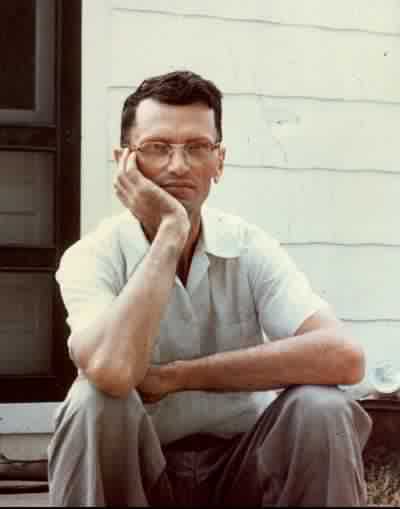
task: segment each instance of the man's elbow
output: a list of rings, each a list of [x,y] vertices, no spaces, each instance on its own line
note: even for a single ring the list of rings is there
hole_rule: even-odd
[[[145,375],[147,370],[146,366],[137,366],[134,359],[128,359],[122,356],[110,355],[101,348],[93,348],[88,347],[88,342],[84,340],[84,335],[75,333],[71,335],[68,343],[70,356],[77,368],[81,370],[87,379],[97,387],[101,391],[110,396],[120,398],[125,397],[141,383]],[[92,342],[94,345],[97,341]]]
[[[124,381],[116,380],[115,379],[106,381],[99,379],[97,379],[95,383],[96,387],[102,392],[103,392],[109,396],[115,398],[123,399],[127,397],[134,388],[128,383]]]
[[[353,385],[358,383],[362,381],[365,375],[366,364],[365,355],[363,348],[359,344],[352,342],[346,349],[346,361],[345,378],[344,385]]]
[[[118,363],[116,360],[104,362],[93,356],[87,364],[84,370],[86,376],[101,391],[113,397],[120,398],[124,398],[128,396],[130,392],[136,389],[145,377],[146,371],[145,367],[137,366],[130,362],[120,359]]]
[[[96,366],[91,363],[90,362],[84,371],[85,376],[102,392],[114,398],[124,398],[128,396],[131,391],[135,389],[136,385],[135,381],[130,369],[123,368],[115,369],[98,365]]]

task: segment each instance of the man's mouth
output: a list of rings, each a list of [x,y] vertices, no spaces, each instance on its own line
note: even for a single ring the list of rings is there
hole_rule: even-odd
[[[169,188],[173,188],[180,189],[178,188],[194,189],[194,186],[192,182],[179,180],[180,181],[173,181],[165,183],[162,187],[167,189]]]
[[[194,189],[194,185],[190,182],[178,181],[174,182],[169,182],[163,185],[164,190],[170,193],[171,194],[178,194],[185,193]]]

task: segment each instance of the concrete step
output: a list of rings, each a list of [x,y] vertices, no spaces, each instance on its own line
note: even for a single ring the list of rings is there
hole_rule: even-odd
[[[48,492],[21,492],[21,482],[0,481],[0,507],[44,507],[49,505]],[[30,483],[24,482],[24,487],[33,491],[36,488],[38,483]],[[19,491],[19,493],[4,493],[4,491],[12,491],[10,490],[15,487],[15,491]]]
[[[34,433],[30,434],[10,434],[0,435],[0,452],[5,455],[8,459],[15,460],[36,460],[47,459],[47,448],[52,435],[49,433]],[[35,492],[39,487],[43,488],[44,482],[15,481],[7,480],[0,480],[0,507],[45,507],[49,505],[48,496],[48,492]],[[15,490],[18,493],[8,493]],[[26,492],[31,489],[34,492]]]
[[[0,496],[0,507],[44,507],[49,506],[48,493],[29,493],[31,494],[3,495]]]
[[[47,459],[47,448],[50,442],[52,434],[50,433],[38,433],[16,434],[9,433],[11,434],[0,434],[0,453],[4,454],[8,459],[17,460],[32,460]]]

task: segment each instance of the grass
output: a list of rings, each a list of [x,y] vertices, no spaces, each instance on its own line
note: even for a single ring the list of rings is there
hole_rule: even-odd
[[[389,506],[400,507],[400,455],[398,451],[394,451],[382,446],[378,446],[366,451],[364,455],[365,477],[367,483],[368,505]]]

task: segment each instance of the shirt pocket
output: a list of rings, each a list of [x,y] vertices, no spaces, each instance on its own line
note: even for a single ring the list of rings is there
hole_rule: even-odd
[[[250,347],[263,343],[261,328],[259,323],[257,314],[254,312],[241,317],[237,322],[221,321],[215,330],[216,338],[217,351],[226,351]]]
[[[160,329],[160,333],[156,339],[153,347],[152,362],[156,364],[162,364],[171,362],[177,360],[187,360],[199,357],[200,349],[200,343],[197,323],[180,320],[174,320],[167,323],[162,323]]]

